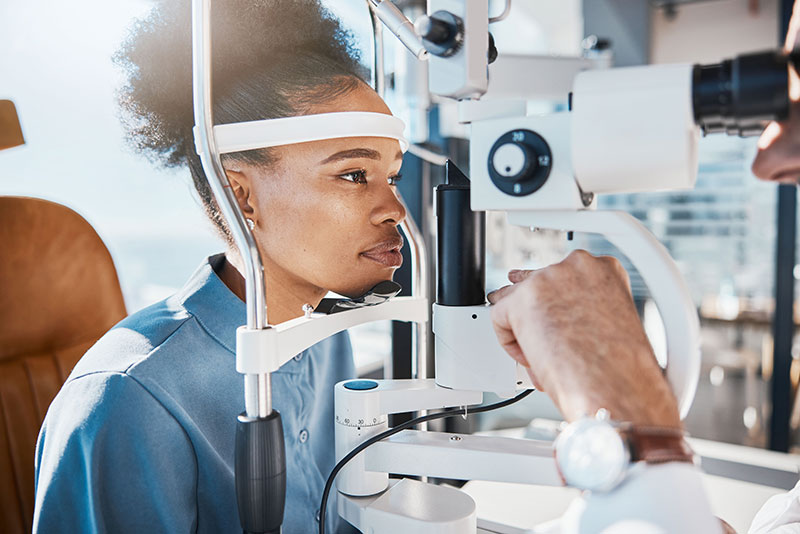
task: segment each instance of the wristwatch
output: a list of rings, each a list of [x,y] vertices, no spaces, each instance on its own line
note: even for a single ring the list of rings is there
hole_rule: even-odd
[[[679,428],[636,425],[611,421],[607,410],[600,408],[594,418],[586,417],[569,424],[554,441],[554,451],[557,468],[565,484],[579,489],[603,492],[609,491],[622,482],[626,475],[632,462],[663,463],[676,461],[694,463],[694,454],[684,438],[684,432]]]

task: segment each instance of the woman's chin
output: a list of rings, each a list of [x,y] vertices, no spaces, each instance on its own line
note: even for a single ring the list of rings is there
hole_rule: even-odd
[[[333,289],[330,290],[338,294],[351,298],[357,298],[363,296],[378,284],[384,281],[393,279],[394,270],[391,270],[386,273],[382,277],[378,276],[363,280],[356,284],[353,284],[347,287],[339,289],[341,290]]]

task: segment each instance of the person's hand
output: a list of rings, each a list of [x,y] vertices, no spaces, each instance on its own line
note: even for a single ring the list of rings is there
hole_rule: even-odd
[[[487,296],[492,304],[492,319],[500,343],[511,356],[527,368],[536,388],[548,393],[568,422],[594,413],[601,408],[607,409],[613,419],[640,424],[679,427],[681,423],[675,398],[655,358],[634,306],[627,274],[619,262],[612,257],[595,257],[584,251],[575,251],[560,263],[535,271],[510,271],[509,280],[513,283]]]
[[[752,171],[759,179],[787,184],[800,184],[800,78],[797,71],[794,67],[789,67],[789,85],[788,89],[790,104],[789,115],[787,119],[779,122],[772,121],[765,129],[758,141],[758,150],[752,165]],[[800,2],[795,2],[784,46],[784,52],[789,52],[800,49]]]

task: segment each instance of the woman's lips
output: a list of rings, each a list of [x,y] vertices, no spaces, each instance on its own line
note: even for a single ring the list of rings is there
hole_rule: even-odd
[[[392,250],[379,252],[368,252],[362,253],[363,256],[387,267],[398,267],[402,265],[403,260],[401,252],[396,249]]]
[[[403,245],[403,239],[399,236],[381,243],[366,251],[360,254],[369,259],[387,267],[398,267],[402,265],[403,260],[400,250]]]

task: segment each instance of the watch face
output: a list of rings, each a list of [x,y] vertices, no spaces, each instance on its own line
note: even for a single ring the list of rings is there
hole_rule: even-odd
[[[582,419],[571,424],[560,434],[555,443],[556,459],[561,473],[568,485],[582,489],[600,491],[607,491],[613,488],[624,478],[630,460],[629,449],[615,428],[606,422],[593,419]]]

